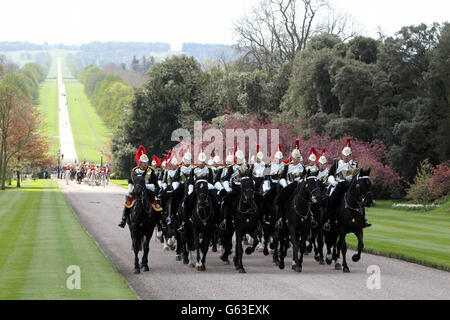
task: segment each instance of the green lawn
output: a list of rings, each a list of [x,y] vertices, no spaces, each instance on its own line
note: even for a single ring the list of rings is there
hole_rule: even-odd
[[[86,233],[76,218],[59,190],[55,180],[38,180],[34,182],[25,181],[22,189],[11,189],[0,192],[0,299],[136,299],[136,296],[127,284],[101,252],[90,237]],[[68,266],[76,266],[80,267],[81,288],[71,290],[67,288],[67,281],[70,276],[67,272]]]
[[[447,203],[440,208],[425,213],[421,211],[404,211],[391,209],[393,201],[377,201],[375,207],[368,209],[367,214],[368,219],[373,225],[371,228],[365,229],[364,239],[366,252],[380,254],[447,270],[450,270],[450,223],[449,204]],[[347,238],[352,246],[355,247],[357,242],[355,237],[352,235]]]
[[[87,97],[84,92],[83,85],[76,80],[67,80],[66,78],[65,83],[68,102],[68,109],[77,155],[79,161],[94,161],[100,164],[100,152],[108,149],[111,138],[111,134],[95,110],[91,105]]]
[[[128,189],[128,179],[112,179],[109,181],[121,187]]]
[[[39,101],[38,110],[41,115],[42,119],[42,127],[45,135],[49,137],[51,143],[50,154],[57,156],[56,154],[60,148],[59,131],[59,107],[57,81],[48,79],[40,85]]]

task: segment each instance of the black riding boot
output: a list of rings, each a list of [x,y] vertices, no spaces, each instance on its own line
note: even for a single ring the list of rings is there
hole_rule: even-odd
[[[126,224],[130,209],[125,207],[123,211],[122,219],[120,223],[118,225],[119,227],[124,228],[125,228]]]

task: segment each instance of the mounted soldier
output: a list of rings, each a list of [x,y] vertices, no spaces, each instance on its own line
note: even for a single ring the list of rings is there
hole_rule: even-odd
[[[260,150],[260,145],[257,145],[256,156],[257,157],[253,156],[251,160],[254,162],[251,166],[252,171],[255,184],[255,191],[258,193],[262,194],[265,177],[264,173],[266,168],[266,164],[263,162],[264,156],[264,155]]]
[[[311,171],[309,172],[314,173],[318,171],[318,166],[316,165],[317,159],[318,161],[319,155],[317,151],[316,151],[314,147],[312,147],[308,155],[308,163],[305,169]]]
[[[277,224],[279,229],[281,221],[285,218],[283,204],[285,204],[291,197],[293,193],[296,189],[299,183],[302,182],[305,169],[306,170],[310,170],[310,168],[304,168],[302,163],[304,158],[301,155],[300,145],[300,141],[297,139],[295,143],[295,147],[291,154],[291,159],[290,163],[286,166],[284,170],[281,178],[280,183],[283,188],[278,195],[276,201],[279,206],[283,209],[278,211],[277,217],[278,222]],[[309,155],[309,162],[312,155],[316,155],[314,148],[311,148]],[[311,220],[312,227],[316,227],[317,223],[312,215]]]
[[[248,168],[248,166],[245,161],[245,157],[243,152],[237,148],[236,144],[233,160],[234,164],[226,168],[223,173],[225,175],[222,183],[223,187],[227,194],[224,196],[223,200],[222,211],[224,219],[220,225],[219,228],[223,230],[226,228],[226,223],[230,220],[231,216],[231,212],[232,206],[237,198],[240,194],[241,190],[240,189],[241,184],[240,179],[240,174],[245,173]],[[229,160],[228,156],[226,160]]]
[[[125,207],[123,211],[122,220],[118,226],[124,228],[126,224],[130,210],[133,206],[136,200],[133,195],[134,181],[137,176],[143,176],[146,180],[148,179],[150,183],[146,183],[147,194],[150,202],[151,202],[154,211],[157,212],[163,211],[160,205],[156,200],[155,197],[156,186],[158,186],[156,176],[154,171],[149,166],[149,159],[143,146],[140,146],[137,151],[135,155],[135,160],[138,166],[134,167],[131,172],[131,176],[129,180],[128,189],[128,196],[126,201],[124,205]]]
[[[341,200],[354,176],[358,170],[358,163],[352,159],[352,153],[350,139],[348,139],[342,152],[341,159],[335,159],[329,171],[328,182],[330,184],[329,205],[328,211],[329,219],[324,226],[325,229],[330,229],[330,223],[336,219],[336,209],[337,205]],[[364,228],[370,227],[371,225],[366,218]],[[364,211],[360,214],[364,215]]]

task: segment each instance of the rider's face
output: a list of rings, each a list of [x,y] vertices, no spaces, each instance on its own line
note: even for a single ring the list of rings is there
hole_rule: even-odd
[[[343,161],[347,163],[348,162],[351,160],[351,155],[347,156],[343,156]]]
[[[145,169],[148,168],[148,162],[141,162],[141,167]]]

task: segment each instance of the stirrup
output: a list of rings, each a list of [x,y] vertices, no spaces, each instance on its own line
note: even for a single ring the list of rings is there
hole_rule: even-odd
[[[121,221],[118,225],[119,227],[124,228],[125,228],[126,224],[126,219],[125,221]]]

